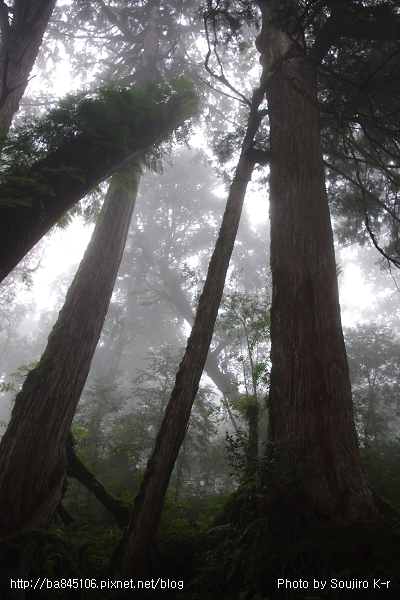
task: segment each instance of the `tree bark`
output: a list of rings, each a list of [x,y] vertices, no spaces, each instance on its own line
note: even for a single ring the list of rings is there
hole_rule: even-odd
[[[342,331],[332,231],[326,193],[316,104],[317,96],[317,67],[305,54],[300,33],[296,26],[293,12],[291,21],[286,18],[284,32],[276,20],[276,10],[290,5],[285,1],[265,0],[260,3],[263,13],[263,27],[261,41],[261,60],[271,74],[267,92],[270,127],[271,170],[270,175],[271,264],[273,286],[271,316],[271,384],[269,397],[270,441],[272,445],[284,441],[289,444],[282,456],[282,468],[300,468],[303,473],[301,486],[309,501],[334,517],[351,518],[362,517],[373,511],[373,500],[366,483],[360,459],[353,417],[349,373]],[[294,490],[284,489],[284,494],[290,496]],[[299,444],[297,453],[291,446]]]
[[[30,249],[50,230],[65,213],[96,186],[110,176],[127,162],[139,157],[195,113],[197,109],[197,98],[193,92],[187,92],[171,98],[167,104],[167,114],[166,118],[145,119],[138,125],[127,120],[126,125],[130,132],[128,145],[129,155],[125,149],[99,142],[95,134],[91,140],[78,135],[36,164],[26,173],[26,177],[39,178],[41,185],[49,186],[50,192],[46,193],[35,188],[29,188],[28,193],[31,199],[31,206],[2,207],[0,223],[0,282],[6,277]],[[0,186],[0,200],[9,198],[16,183],[5,181]],[[69,175],[69,169],[78,170],[79,178]]]
[[[14,2],[11,23],[9,17],[9,10],[5,3],[1,0],[0,5],[0,28],[1,32],[0,55],[0,122],[1,140],[5,137],[10,127],[14,114],[19,110],[19,104],[28,83],[30,74],[37,57],[45,31],[57,0],[18,0]]]
[[[0,445],[0,533],[5,535],[27,527],[46,528],[62,497],[67,465],[66,442],[78,401],[85,383],[92,359],[102,328],[109,304],[122,255],[136,198],[119,189],[110,189],[106,198],[101,220],[97,224],[90,243],[69,291],[58,319],[50,335],[46,349],[37,367],[29,373],[21,391],[17,396],[10,423]]]
[[[154,449],[148,462],[138,494],[135,499],[130,521],[125,537],[116,549],[109,568],[116,579],[128,579],[134,572],[138,572],[146,559],[157,530],[166,492],[175,463],[188,426],[192,405],[196,395],[207,356],[222,295],[227,271],[236,236],[247,186],[250,180],[254,166],[254,158],[252,154],[254,136],[260,124],[261,116],[258,110],[263,94],[259,88],[254,93],[246,134],[236,172],[230,190],[222,224],[210,264],[191,333],[187,343],[185,354],[180,364],[173,389],[156,440]],[[127,591],[118,590],[115,594],[117,598],[127,596]]]

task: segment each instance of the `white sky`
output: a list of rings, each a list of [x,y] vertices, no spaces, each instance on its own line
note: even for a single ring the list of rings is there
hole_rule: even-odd
[[[35,300],[38,311],[46,309],[53,304],[54,300],[49,289],[51,284],[59,275],[68,271],[71,265],[78,265],[83,256],[90,239],[94,226],[86,226],[76,217],[73,223],[65,230],[56,230],[51,237],[42,262],[43,267],[33,276],[34,285],[32,289],[32,294]],[[353,262],[349,262],[339,277],[340,297],[342,312],[342,321],[344,326],[351,326],[356,322],[365,320],[361,311],[371,306],[375,297],[373,284],[365,280],[360,268]],[[246,204],[253,225],[266,223],[268,216],[268,202],[260,203],[260,197],[251,193],[246,199]],[[351,261],[351,251],[347,257]]]
[[[339,288],[342,318],[342,323],[344,327],[352,326],[357,322],[364,320],[362,310],[371,306],[374,299],[374,293],[372,284],[367,282],[364,278],[360,268],[352,262],[345,267],[343,274],[339,275]]]
[[[85,251],[91,237],[94,226],[86,226],[76,217],[72,224],[65,230],[55,230],[51,236],[42,261],[43,267],[39,269],[33,278],[34,285],[32,290],[38,311],[46,309],[53,305],[53,300],[49,286],[59,275],[68,271],[71,265],[78,265],[83,257]]]

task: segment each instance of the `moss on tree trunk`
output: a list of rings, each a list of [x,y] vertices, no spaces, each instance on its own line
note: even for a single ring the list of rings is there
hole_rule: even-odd
[[[126,146],[116,144],[115,140],[107,140],[107,123],[97,123],[91,136],[81,134],[73,137],[43,159],[33,165],[28,171],[23,173],[23,181],[31,180],[36,181],[41,185],[17,183],[13,180],[3,181],[0,185],[0,282],[5,278],[25,255],[58,221],[62,216],[97,185],[106,179],[126,163],[141,156],[195,113],[197,109],[197,97],[192,91],[173,95],[166,104],[158,106],[163,116],[141,119],[139,124],[134,110],[134,119],[130,120],[128,115],[122,115],[118,127],[125,127],[127,134]],[[30,197],[30,206],[1,206],[3,200],[7,203],[20,189]]]

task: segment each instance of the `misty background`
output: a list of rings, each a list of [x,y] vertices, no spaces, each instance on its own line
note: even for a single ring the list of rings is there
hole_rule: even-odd
[[[151,450],[193,320],[196,304],[220,224],[237,149],[235,142],[243,126],[242,105],[206,87],[201,113],[183,143],[174,145],[152,170],[144,170],[128,240],[108,314],[73,426],[78,448],[87,463],[114,492],[133,491]],[[250,186],[205,374],[170,486],[176,498],[211,497],[232,490],[241,480],[240,439],[232,435],[248,431],[248,399],[257,397],[261,407],[260,439],[266,436],[265,398],[268,392],[269,360],[268,317],[270,297],[268,195],[268,167],[258,167]],[[398,275],[389,269],[366,236],[354,215],[339,216],[333,209],[337,268],[343,321],[352,380],[357,431],[369,481],[390,499],[400,501],[400,325]],[[15,271],[1,284],[0,333],[1,433],[9,420],[13,399],[29,369],[39,360],[98,217],[106,186],[101,186],[34,248]],[[14,126],[52,107],[66,94],[123,79],[124,61],[129,61],[128,32],[113,21],[67,2],[59,2]],[[187,70],[201,80],[207,76],[202,69],[206,45],[200,21],[193,10],[192,22],[181,20],[182,34],[177,45],[182,58],[188,58]],[[229,61],[225,66],[230,79],[243,94],[249,93],[259,75],[258,54],[252,45],[242,47],[240,70],[229,71]],[[94,499],[75,482],[68,492],[72,507],[89,509]],[[326,185],[334,200],[338,194],[352,191],[328,177]],[[168,38],[168,22],[166,18],[164,37]],[[255,35],[249,27],[248,40]]]

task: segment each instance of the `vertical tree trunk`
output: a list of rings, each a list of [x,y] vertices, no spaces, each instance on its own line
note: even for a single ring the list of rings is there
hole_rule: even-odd
[[[302,484],[309,500],[334,515],[346,517],[359,517],[373,511],[373,501],[366,483],[360,459],[353,417],[351,392],[347,360],[342,332],[332,231],[326,193],[318,124],[316,67],[303,52],[301,34],[286,16],[285,23],[290,31],[290,35],[281,29],[275,18],[274,9],[290,6],[286,1],[265,0],[260,4],[263,11],[262,61],[270,70],[271,79],[267,91],[270,125],[271,170],[270,177],[271,263],[273,289],[271,315],[271,356],[272,364],[269,403],[271,443],[287,440],[291,444],[298,444],[303,454],[293,453],[290,460],[306,469]]]
[[[9,12],[4,2],[0,2],[0,26],[1,32],[0,55],[0,131],[2,138],[7,133],[14,115],[18,110],[20,101],[24,93],[29,80],[29,76],[38,54],[46,28],[57,0],[16,0],[14,3],[11,23],[9,19]]]

